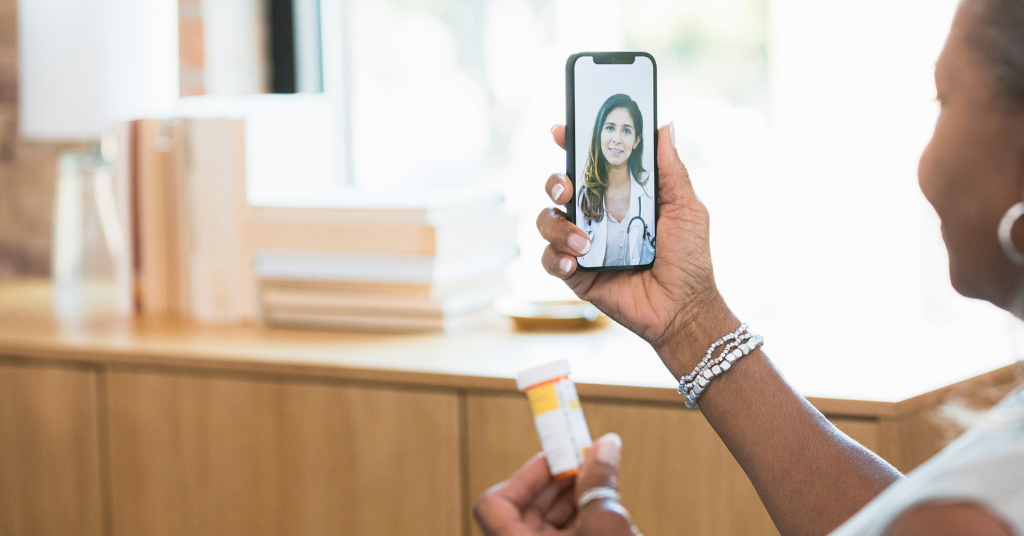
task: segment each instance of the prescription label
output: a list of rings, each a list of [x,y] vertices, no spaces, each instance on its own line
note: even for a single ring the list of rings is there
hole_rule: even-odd
[[[582,463],[585,453],[593,445],[574,384],[567,380],[538,386],[527,392],[534,418],[535,424],[552,475],[559,475],[578,468]]]
[[[560,403],[555,388],[556,383],[552,382],[538,386],[527,392],[528,399],[531,409],[533,415],[539,415],[560,408]]]

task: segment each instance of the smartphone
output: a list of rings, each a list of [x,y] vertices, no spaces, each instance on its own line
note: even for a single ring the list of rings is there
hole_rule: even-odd
[[[587,254],[577,258],[578,269],[584,271],[631,270],[651,268],[656,255],[658,196],[656,151],[657,137],[656,63],[652,55],[644,52],[583,52],[569,56],[566,65],[566,174],[572,182],[574,195],[566,209],[568,219],[579,227],[591,240],[591,247]]]

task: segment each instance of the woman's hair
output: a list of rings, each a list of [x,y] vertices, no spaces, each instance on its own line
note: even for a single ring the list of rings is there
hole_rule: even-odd
[[[1011,105],[1024,105],[1024,3],[1019,0],[966,0],[972,2],[970,9],[975,21],[969,26],[967,38],[971,47],[981,54],[993,74],[1000,96],[1007,99]]]
[[[632,151],[627,162],[630,173],[639,184],[645,185],[648,179],[647,173],[643,168],[643,157],[644,139],[642,135],[643,129],[643,118],[638,105],[627,94],[617,94],[608,98],[601,107],[597,115],[583,175],[583,189],[581,193],[580,207],[585,219],[601,222],[605,214],[604,198],[608,185],[608,164],[601,149],[601,132],[608,115],[614,110],[620,108],[626,109],[634,122],[634,130],[639,142]]]
[[[997,95],[1014,108],[1024,107],[1024,3],[1020,0],[965,0],[971,2],[970,13],[974,19],[968,27],[967,39],[969,45],[983,57],[995,80]],[[1024,361],[1018,361],[1016,369],[1019,382],[1024,376]],[[1021,320],[1024,320],[1023,310],[1010,311]]]
[[[993,77],[996,87],[996,95],[1012,107],[1024,107],[1024,3],[1020,0],[966,0],[970,15],[973,19],[968,27],[966,36],[968,45],[980,55]],[[932,419],[946,434],[945,442],[951,441],[972,426],[985,424],[1020,425],[1024,422],[1024,413],[1017,412],[995,416],[989,414],[988,409],[993,406],[1024,379],[1024,361],[1017,361],[1014,371],[1014,377],[1004,383],[995,385],[978,385],[979,381],[972,381],[963,393],[954,388],[938,408]],[[1024,321],[1019,307],[1014,306],[1010,312]]]

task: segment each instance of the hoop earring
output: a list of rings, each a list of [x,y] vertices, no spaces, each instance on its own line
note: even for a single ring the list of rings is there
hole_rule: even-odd
[[[1013,242],[1011,234],[1013,226],[1016,222],[1024,213],[1024,201],[1017,203],[1009,208],[1000,222],[998,229],[998,236],[999,242],[1005,254],[1010,261],[1017,266],[1024,267],[1024,255],[1017,248]]]

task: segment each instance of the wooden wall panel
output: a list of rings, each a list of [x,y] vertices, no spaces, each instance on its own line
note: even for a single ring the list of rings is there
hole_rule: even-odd
[[[743,535],[777,534],[748,480],[699,412],[667,406],[598,402],[583,399],[583,406],[593,438],[613,430],[623,438],[623,461],[620,483],[624,503],[647,536],[678,534],[684,526],[687,534]],[[540,448],[525,397],[513,395],[470,395],[467,400],[469,474],[470,496],[475,497],[488,487],[504,479]],[[479,536],[480,532],[474,523],[472,534]]]
[[[583,405],[593,438],[614,430],[623,438],[623,462],[620,484],[624,503],[634,516],[641,530],[649,536],[685,533],[696,535],[778,535],[777,531],[746,476],[699,412],[679,407],[584,400]],[[514,395],[473,394],[467,397],[468,445],[470,497],[475,498],[484,490],[507,477],[540,448],[525,397]],[[869,448],[878,449],[878,424],[872,420],[832,418],[839,428]],[[471,534],[481,534],[474,522]]]
[[[525,396],[516,394],[499,395],[469,394],[466,398],[466,419],[469,501],[467,508],[471,508],[478,496],[489,487],[502,481],[509,476],[541,448]],[[471,521],[470,535],[481,536],[482,532],[475,520]]]
[[[832,423],[840,430],[865,447],[874,452],[881,455],[881,447],[880,428],[879,421],[874,419],[854,418],[846,418],[831,416],[827,416]]]
[[[0,536],[100,535],[103,530],[97,411],[96,374],[92,371],[57,367],[0,366]]]
[[[929,459],[962,434],[967,428],[980,420],[982,415],[1020,385],[1021,377],[1011,371],[1007,373],[983,375],[957,384],[943,397],[936,400],[930,405],[893,417],[881,418],[879,436],[881,455],[903,472],[909,472]],[[947,409],[968,419],[964,422],[959,422],[950,414],[946,414]]]
[[[383,535],[406,534],[451,536],[461,530],[461,511],[458,409],[457,395],[432,392],[137,373],[115,373],[109,378],[114,526],[115,534],[180,535]]]

